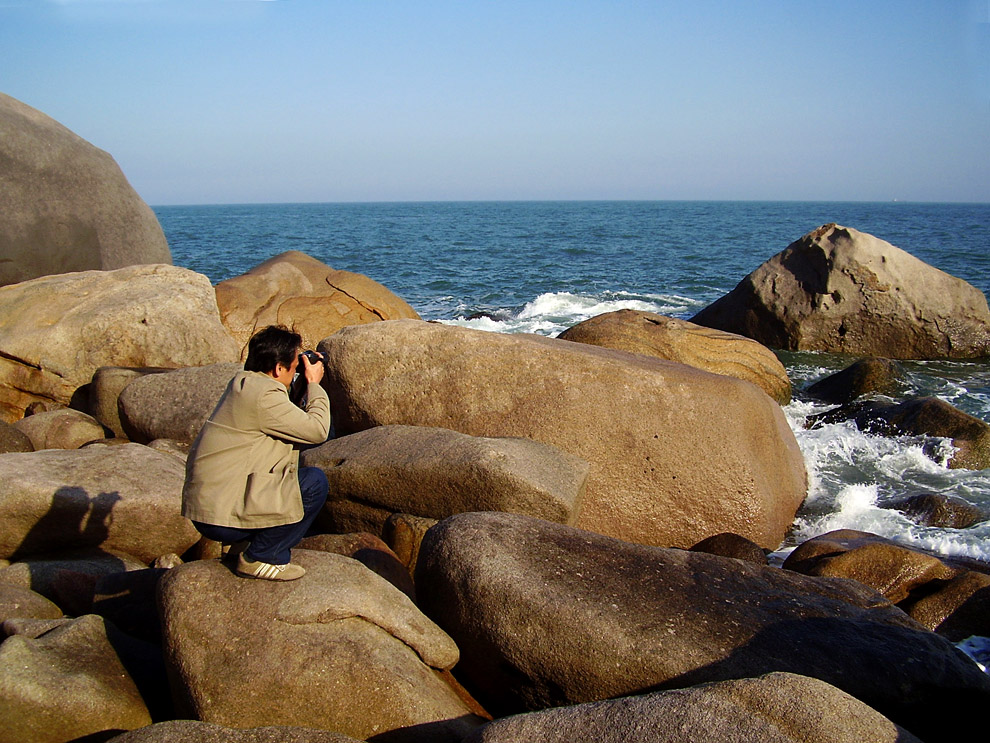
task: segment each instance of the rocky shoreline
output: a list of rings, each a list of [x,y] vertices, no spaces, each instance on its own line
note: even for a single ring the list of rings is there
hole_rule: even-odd
[[[954,741],[972,734],[990,697],[990,677],[952,644],[971,635],[990,636],[990,567],[913,550],[868,533],[825,533],[797,547],[782,568],[766,566],[766,553],[780,545],[808,489],[804,461],[779,405],[795,394],[780,363],[758,339],[778,348],[837,350],[859,357],[986,357],[990,348],[990,313],[965,285],[872,236],[828,224],[802,237],[690,323],[645,313],[613,313],[555,338],[487,333],[421,321],[407,304],[376,282],[288,252],[214,288],[203,275],[137,256],[130,266],[40,275],[0,287],[0,697],[2,741],[648,741]],[[297,326],[325,355],[335,431],[328,442],[303,452],[305,463],[325,470],[332,490],[317,530],[293,555],[309,572],[298,582],[277,584],[241,579],[179,513],[186,450],[238,367],[246,337],[271,321]],[[868,361],[807,393],[836,403],[835,413],[871,430],[947,436],[957,445],[955,467],[985,467],[990,457],[990,425],[943,404],[908,400],[880,410],[871,395],[897,393],[896,362]],[[964,502],[935,498],[901,505],[917,519],[970,525],[988,516]],[[56,128],[2,98],[0,125]]]

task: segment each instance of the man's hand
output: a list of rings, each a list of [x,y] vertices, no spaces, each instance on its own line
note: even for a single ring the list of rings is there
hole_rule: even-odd
[[[320,361],[312,363],[307,355],[303,355],[301,359],[304,366],[304,375],[307,382],[319,384],[323,377],[325,369],[323,361],[323,355],[313,351],[320,357]]]

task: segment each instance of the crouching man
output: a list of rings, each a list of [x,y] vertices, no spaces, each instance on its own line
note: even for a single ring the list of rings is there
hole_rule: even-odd
[[[244,548],[237,557],[236,572],[241,576],[282,581],[298,579],[306,570],[290,561],[290,551],[304,536],[327,499],[328,481],[321,469],[311,467],[299,468],[299,445],[324,443],[330,428],[329,399],[319,383],[324,375],[324,363],[301,356],[301,336],[281,326],[268,326],[250,338],[244,371],[237,373],[190,449],[183,492],[182,512],[206,538]],[[287,391],[300,364],[308,385],[305,410],[291,402]]]

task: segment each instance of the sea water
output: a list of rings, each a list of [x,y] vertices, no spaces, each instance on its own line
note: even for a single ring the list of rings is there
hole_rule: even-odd
[[[239,274],[286,250],[300,250],[334,267],[369,275],[406,300],[426,319],[497,332],[530,332],[553,336],[575,323],[604,312],[630,307],[686,319],[733,288],[744,276],[799,237],[825,223],[834,222],[875,235],[988,293],[990,282],[990,204],[748,202],[475,202],[467,203],[319,204],[157,207],[176,264],[206,274],[214,283]],[[862,433],[846,422],[805,431],[805,417],[830,407],[798,398],[784,409],[807,463],[811,487],[784,548],[835,528],[860,529],[942,553],[990,560],[990,520],[962,530],[920,526],[886,505],[907,496],[928,492],[951,494],[990,510],[990,471],[949,469],[950,442],[910,437],[885,438]],[[990,362],[906,362],[910,395],[936,395],[982,420],[990,420]],[[850,358],[824,354],[789,353],[780,355],[797,390],[849,364]],[[942,455],[934,460],[924,452],[934,450]]]

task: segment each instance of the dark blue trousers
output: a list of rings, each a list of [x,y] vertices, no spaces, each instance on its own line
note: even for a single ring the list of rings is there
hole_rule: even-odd
[[[253,529],[212,525],[194,521],[194,526],[206,538],[225,543],[249,540],[251,545],[244,551],[245,559],[279,565],[290,563],[291,549],[304,537],[325,503],[328,492],[328,481],[323,471],[315,467],[300,467],[298,471],[304,514],[301,521],[278,526]]]

